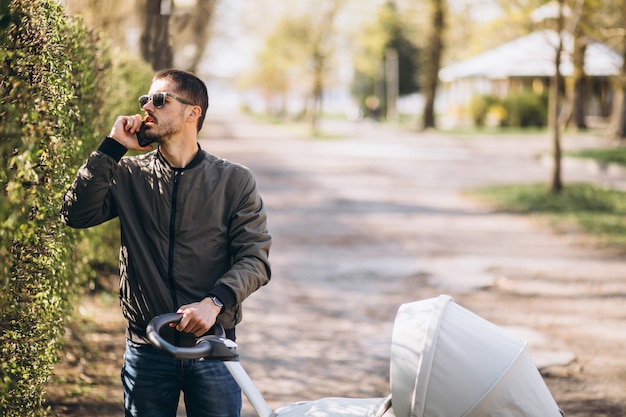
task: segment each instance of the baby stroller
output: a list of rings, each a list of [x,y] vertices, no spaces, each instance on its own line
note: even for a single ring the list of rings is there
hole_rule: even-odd
[[[189,348],[176,347],[166,342],[159,334],[160,329],[179,320],[181,315],[173,313],[155,317],[148,326],[148,338],[155,348],[170,356],[181,359],[205,358],[205,360],[222,360],[260,417],[338,417],[342,416],[367,417],[561,417],[562,414],[530,357],[526,341],[507,335],[500,328],[458,305],[447,294],[437,297],[401,305],[397,313],[392,334],[390,374],[390,395],[385,398],[356,399],[348,398],[325,398],[314,401],[292,403],[272,411],[239,362],[235,343],[221,336],[204,336],[198,339],[196,346]]]

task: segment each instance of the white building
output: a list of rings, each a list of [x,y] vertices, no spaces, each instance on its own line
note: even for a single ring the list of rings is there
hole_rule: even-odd
[[[529,88],[540,94],[549,84],[549,80],[555,73],[555,55],[558,42],[558,34],[554,31],[544,29],[519,38],[466,60],[445,67],[440,70],[439,77],[442,83],[439,97],[447,115],[456,120],[457,124],[465,122],[469,119],[468,105],[472,97],[479,95],[491,95],[502,98],[514,92],[518,92],[525,88]],[[609,117],[612,107],[613,90],[610,79],[619,74],[622,64],[622,58],[618,53],[604,44],[597,42],[590,42],[586,48],[584,69],[589,81],[588,90],[589,96],[587,115],[602,118]],[[565,35],[564,40],[564,49],[560,67],[563,77],[571,77],[574,69],[571,57],[573,46],[573,37]]]

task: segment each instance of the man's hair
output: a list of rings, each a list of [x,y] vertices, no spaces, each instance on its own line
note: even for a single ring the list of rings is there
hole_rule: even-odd
[[[192,103],[201,107],[202,113],[198,119],[197,128],[198,133],[201,129],[209,106],[209,100],[207,88],[204,82],[191,72],[175,69],[168,69],[157,72],[154,77],[154,80],[161,79],[166,79],[172,81],[178,91],[174,92]]]

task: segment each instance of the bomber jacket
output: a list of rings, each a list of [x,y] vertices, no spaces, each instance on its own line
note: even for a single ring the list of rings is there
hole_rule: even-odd
[[[119,294],[122,311],[128,322],[127,337],[137,343],[146,343],[145,328],[154,315],[175,311],[182,305],[199,301],[209,295],[217,296],[225,305],[217,320],[233,338],[235,325],[241,321],[241,302],[271,279],[270,264],[268,259],[271,240],[267,227],[266,213],[252,173],[245,167],[216,157],[198,147],[198,154],[185,168],[179,169],[170,166],[158,149],[141,155],[125,157],[126,148],[108,136],[99,148],[88,157],[66,194],[61,212],[63,221],[70,227],[85,229],[119,216],[121,233]]]

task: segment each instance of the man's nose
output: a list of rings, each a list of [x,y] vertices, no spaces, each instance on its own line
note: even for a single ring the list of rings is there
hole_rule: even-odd
[[[155,107],[154,107],[152,99],[150,99],[140,108],[145,111],[150,111],[154,110]]]

